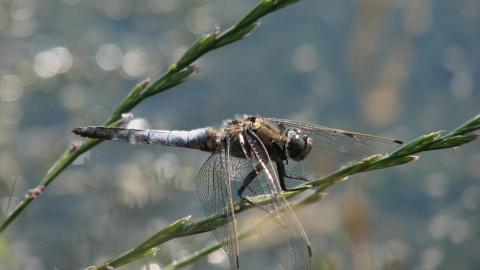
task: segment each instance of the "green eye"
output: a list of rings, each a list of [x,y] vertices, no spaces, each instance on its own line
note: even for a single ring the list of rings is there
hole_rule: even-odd
[[[300,130],[295,129],[293,130],[287,130],[287,141],[286,146],[287,156],[293,160],[298,161],[305,159],[312,147],[311,143],[311,139],[306,135],[302,135]]]

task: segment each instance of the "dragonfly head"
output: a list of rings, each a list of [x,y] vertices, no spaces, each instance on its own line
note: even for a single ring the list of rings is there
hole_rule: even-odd
[[[302,134],[299,129],[292,129],[287,131],[286,136],[287,134],[286,143],[286,151],[288,157],[295,161],[300,161],[306,158],[310,152],[312,148],[312,139],[306,135]]]

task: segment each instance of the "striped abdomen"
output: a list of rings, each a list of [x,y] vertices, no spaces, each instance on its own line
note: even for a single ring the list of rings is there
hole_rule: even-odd
[[[206,128],[196,129],[189,131],[184,131],[150,130],[143,130],[119,128],[94,126],[77,128],[76,128],[71,131],[78,135],[89,138],[137,143],[180,147],[198,149],[204,151],[213,152],[216,146],[215,142],[216,130],[212,128]]]

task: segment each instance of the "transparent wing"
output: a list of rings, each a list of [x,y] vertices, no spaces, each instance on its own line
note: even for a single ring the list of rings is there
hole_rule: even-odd
[[[267,205],[258,205],[246,211],[246,216],[252,224],[252,226],[256,226],[257,234],[261,240],[281,265],[287,269],[311,269],[310,260],[311,255],[309,242],[303,229],[281,192],[275,167],[269,159],[267,151],[254,133],[255,132],[245,132],[246,142],[253,153],[255,158],[245,159],[237,159],[234,170],[239,173],[232,176],[232,180],[236,185],[238,190],[243,183],[246,176],[252,172],[256,172],[256,176],[242,195],[253,199],[255,196],[266,195],[273,201]]]
[[[325,127],[291,120],[268,118],[268,120],[281,124],[287,129],[296,128],[301,130],[303,134],[308,135],[312,140],[313,148],[305,160],[298,162],[290,160],[286,167],[286,171],[287,175],[306,177],[309,180],[314,180],[333,172],[344,165],[351,163],[376,154],[384,155],[392,152],[401,146],[402,142],[392,139],[363,134],[334,129]]]
[[[228,168],[227,167],[228,157],[222,147],[217,147],[221,149],[214,153],[209,157],[200,170],[197,177],[197,190],[203,207],[206,213],[207,217],[212,218],[210,225],[214,234],[222,247],[228,255],[231,268],[233,270],[239,269],[238,256],[238,246],[236,225],[235,218],[233,211],[231,191]]]

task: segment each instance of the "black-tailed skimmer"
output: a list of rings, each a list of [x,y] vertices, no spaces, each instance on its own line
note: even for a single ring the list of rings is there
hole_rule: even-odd
[[[232,120],[225,121],[221,129],[215,129],[210,127],[186,131],[142,130],[105,127],[85,127],[72,129],[75,134],[91,138],[167,146],[193,148],[212,153],[200,170],[197,177],[197,188],[200,199],[207,216],[214,217],[211,226],[216,237],[229,257],[231,269],[239,269],[237,227],[235,218],[233,197],[238,195],[241,201],[251,204],[246,214],[252,225],[262,220],[262,224],[256,231],[259,237],[280,264],[288,270],[311,269],[311,252],[309,242],[303,229],[281,192],[288,190],[285,184],[286,179],[310,181],[322,177],[347,164],[375,154],[384,155],[398,148],[402,143],[396,140],[333,129],[311,124],[295,121],[254,116],[245,116]],[[254,198],[262,195],[269,199],[267,204],[258,205],[253,202]]]

